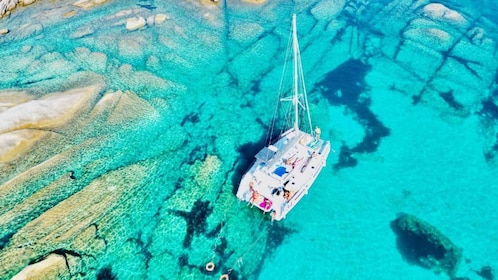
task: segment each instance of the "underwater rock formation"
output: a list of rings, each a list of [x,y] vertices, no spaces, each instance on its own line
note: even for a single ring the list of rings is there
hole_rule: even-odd
[[[406,214],[402,214],[392,222],[391,226],[397,237],[397,243],[398,249],[405,259],[409,262],[432,270],[437,273],[443,272],[447,273],[450,277],[454,277],[458,267],[462,254],[462,250],[456,246],[444,235],[436,228],[428,223],[412,215]]]

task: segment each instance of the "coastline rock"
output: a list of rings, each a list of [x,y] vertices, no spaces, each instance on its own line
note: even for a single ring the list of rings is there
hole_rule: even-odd
[[[8,109],[15,106],[32,100],[36,98],[35,97],[23,91],[0,91],[0,113],[7,110]]]
[[[66,260],[62,255],[52,253],[43,260],[33,264],[29,265],[22,270],[11,279],[14,280],[37,279],[61,279],[62,276],[69,277],[70,275],[66,265]]]
[[[10,14],[10,11],[14,9],[18,3],[18,0],[0,0],[0,18],[2,18],[2,17]]]
[[[73,5],[80,8],[87,9],[94,7],[96,5],[90,0],[80,0],[74,3],[73,4]]]
[[[19,0],[19,4],[22,6],[27,6],[32,4],[37,0]]]
[[[135,18],[131,18],[127,19],[126,24],[126,29],[129,31],[134,31],[139,29],[145,26],[146,24],[146,22],[144,18],[142,17],[133,17]]]
[[[95,85],[82,88],[74,89],[64,92],[53,93],[45,96],[41,99],[29,101],[13,107],[5,111],[0,113],[0,117],[3,121],[0,124],[0,133],[8,132],[20,129],[31,128],[41,129],[58,127],[64,125],[76,115],[76,113],[88,105],[88,101],[95,97],[101,90],[102,85]]]
[[[25,153],[35,143],[45,135],[52,133],[47,131],[32,129],[24,129],[20,130],[14,131],[8,133],[0,134],[0,162],[6,162],[11,161],[17,158]]]
[[[412,215],[406,214],[402,214],[391,223],[391,227],[397,236],[397,245],[400,252],[407,261],[432,270],[437,273],[442,272],[446,272],[450,277],[454,277],[459,263],[462,256],[462,250],[456,246],[444,235],[436,228],[428,223]]]

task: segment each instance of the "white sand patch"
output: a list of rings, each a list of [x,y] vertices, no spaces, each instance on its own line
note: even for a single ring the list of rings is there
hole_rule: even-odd
[[[25,128],[35,128],[42,129],[59,127],[65,124],[74,117],[76,113],[86,106],[89,100],[93,98],[100,92],[102,85],[93,85],[88,87],[73,89],[63,92],[54,93],[44,96],[42,99],[29,101],[8,109],[0,114],[0,133],[3,133]]]

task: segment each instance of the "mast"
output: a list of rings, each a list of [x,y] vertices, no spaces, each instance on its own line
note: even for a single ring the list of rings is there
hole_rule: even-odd
[[[299,49],[297,38],[296,18],[296,14],[293,14],[292,19],[292,27],[293,49],[293,77],[294,89],[292,101],[294,106],[294,130],[297,131],[299,130],[298,122],[299,114],[298,109],[299,111],[298,105],[299,107],[298,90],[298,47]]]

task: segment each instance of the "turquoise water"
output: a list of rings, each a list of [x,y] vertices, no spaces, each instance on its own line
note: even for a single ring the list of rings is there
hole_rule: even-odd
[[[260,4],[229,0],[214,4],[208,1],[110,1],[86,10],[74,7],[71,2],[42,2],[16,9],[9,18],[0,19],[0,28],[8,28],[10,32],[0,36],[2,64],[0,79],[0,109],[21,106],[5,99],[6,90],[27,91],[31,99],[41,100],[52,94],[95,84],[100,87],[85,103],[53,103],[75,109],[70,119],[54,125],[40,121],[50,114],[51,106],[26,107],[16,115],[10,110],[0,110],[0,120],[11,127],[0,131],[0,136],[26,127],[46,133],[13,159],[0,158],[0,279],[10,279],[28,265],[44,261],[51,253],[64,256],[66,262],[56,267],[60,279],[216,279],[228,272],[231,279],[450,279],[447,275],[408,262],[395,243],[397,238],[390,225],[399,213],[409,213],[429,222],[464,251],[455,276],[465,279],[494,279],[481,273],[484,267],[498,270],[497,229],[498,106],[496,41],[498,21],[492,1],[470,2],[442,1],[443,7],[424,1],[270,1]],[[245,169],[264,142],[273,111],[292,13],[297,13],[298,29],[313,121],[335,150],[310,192],[283,222],[272,223],[269,217],[237,201],[234,192]],[[125,19],[139,15],[148,21],[157,14],[167,14],[167,19],[135,31],[125,30]],[[23,113],[35,119],[23,127],[18,124]],[[210,260],[216,265],[213,272],[206,271],[205,266]],[[65,19],[62,14],[75,9],[75,16]]]

